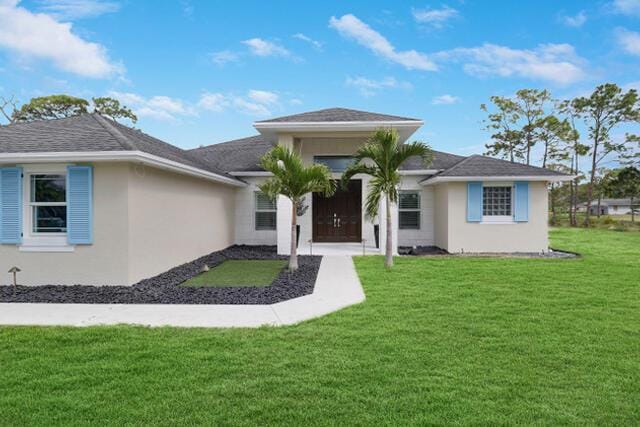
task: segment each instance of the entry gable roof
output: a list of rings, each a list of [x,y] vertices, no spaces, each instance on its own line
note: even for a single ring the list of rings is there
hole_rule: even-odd
[[[313,123],[336,122],[416,122],[421,123],[422,121],[418,119],[378,113],[352,109],[342,108],[330,108],[307,112],[259,121],[255,124],[264,123]]]

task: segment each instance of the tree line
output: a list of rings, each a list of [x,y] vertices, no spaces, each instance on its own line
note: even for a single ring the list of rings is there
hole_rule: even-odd
[[[483,121],[483,128],[491,133],[491,142],[487,144],[485,154],[529,165],[535,163],[544,167],[575,175],[576,179],[569,183],[569,196],[564,199],[567,203],[571,225],[578,226],[577,213],[578,203],[583,196],[587,204],[584,225],[590,225],[590,213],[592,201],[603,194],[634,198],[640,197],[640,183],[636,183],[640,161],[640,136],[632,133],[626,133],[623,139],[614,138],[614,130],[626,124],[640,124],[640,100],[635,89],[624,90],[611,82],[596,87],[590,95],[563,100],[555,99],[547,89],[519,89],[513,97],[491,96],[491,105],[482,104],[480,109],[488,114]],[[552,184],[551,193],[552,222],[555,218],[555,205],[559,191],[566,192],[567,188],[562,184]],[[582,174],[580,161],[583,157],[588,159],[585,191],[581,191]],[[609,171],[602,166],[605,159],[616,162],[623,167],[615,171]],[[535,159],[533,148],[537,146],[540,153]],[[601,183],[607,175],[607,185]]]

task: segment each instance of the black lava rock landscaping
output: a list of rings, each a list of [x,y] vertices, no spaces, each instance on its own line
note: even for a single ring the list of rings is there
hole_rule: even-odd
[[[55,285],[33,286],[17,286],[14,293],[14,286],[0,286],[0,302],[41,303],[129,304],[272,304],[313,293],[322,256],[299,256],[299,269],[291,274],[284,269],[272,284],[266,287],[217,287],[199,288],[178,286],[183,282],[199,274],[204,265],[213,268],[226,260],[235,259],[289,259],[285,256],[278,256],[275,247],[267,246],[240,246],[236,245],[221,251],[212,253],[193,261],[174,268],[153,278],[146,279],[132,286],[97,286],[79,285],[67,286]]]

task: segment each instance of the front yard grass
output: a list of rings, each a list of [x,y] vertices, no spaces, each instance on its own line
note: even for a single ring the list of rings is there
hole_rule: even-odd
[[[181,286],[196,287],[263,287],[270,286],[286,265],[287,262],[283,260],[227,260],[206,272],[197,275],[181,284]]]
[[[126,327],[0,327],[0,425],[111,424],[309,425],[542,424],[639,425],[640,413],[640,233],[565,228],[552,231],[552,246],[583,254],[579,259],[418,258],[398,257],[394,270],[386,272],[381,257],[358,257],[355,263],[368,297],[365,303],[293,327],[228,330]]]

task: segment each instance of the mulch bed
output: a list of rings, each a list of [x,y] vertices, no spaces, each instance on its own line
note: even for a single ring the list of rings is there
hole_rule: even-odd
[[[54,285],[32,286],[18,286],[14,294],[13,286],[0,286],[0,302],[41,303],[129,304],[271,304],[314,293],[313,292],[322,256],[299,256],[299,268],[294,274],[283,270],[273,283],[266,287],[208,287],[204,288],[180,287],[180,284],[200,273],[204,264],[212,268],[229,259],[288,259],[288,257],[277,255],[275,247],[269,246],[233,246],[224,250],[204,256],[194,261],[184,264],[152,278],[146,279],[132,286],[98,286],[78,285],[68,286]]]

